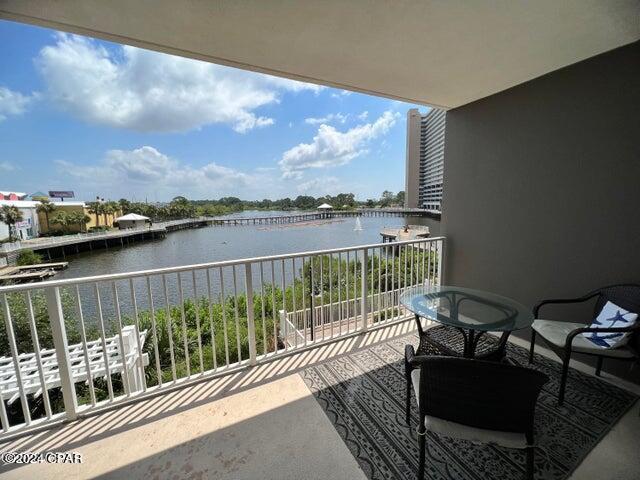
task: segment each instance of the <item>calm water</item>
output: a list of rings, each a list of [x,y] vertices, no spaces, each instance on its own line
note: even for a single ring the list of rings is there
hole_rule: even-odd
[[[361,217],[362,231],[355,231],[356,218],[338,219],[286,225],[215,226],[183,230],[167,234],[164,239],[137,242],[130,245],[66,256],[70,268],[56,275],[55,279],[73,278],[238,259],[377,243],[381,242],[380,231],[385,228],[401,228],[404,224],[403,217]],[[193,273],[154,275],[147,281],[145,277],[136,277],[130,284],[128,280],[81,285],[79,289],[85,325],[99,325],[98,310],[102,311],[106,325],[117,326],[116,304],[120,305],[122,316],[133,318],[133,299],[131,289],[135,292],[136,303],[140,310],[149,310],[154,303],[156,310],[182,304],[182,298],[200,298],[209,292],[213,301],[246,291],[243,267],[211,271],[200,270]],[[294,275],[300,277],[301,259],[294,266],[289,260],[285,265],[275,261],[273,274],[276,285],[290,285]],[[253,268],[253,290],[260,290],[260,285],[271,283],[270,264],[265,264],[262,278],[260,268]],[[433,237],[439,234],[439,223],[430,219],[411,218],[410,223],[428,225]],[[235,216],[261,216],[282,214],[287,212],[243,212]],[[101,306],[99,310],[96,286],[99,291]],[[73,296],[75,291],[70,287],[65,290]],[[117,303],[113,288],[115,284],[118,296]]]
[[[164,239],[134,243],[129,246],[114,248],[67,256],[70,268],[56,275],[55,279],[72,278],[104,274],[134,271],[235,259],[342,247],[381,242],[380,230],[389,227],[400,227],[405,223],[402,217],[361,217],[362,231],[354,231],[355,218],[337,219],[330,221],[315,222],[309,225],[292,224],[282,225],[211,227],[184,230],[170,233]],[[429,225],[432,237],[439,233],[439,222],[429,219],[411,218],[409,223]],[[254,216],[280,215],[292,212],[245,212],[234,215],[243,217]]]

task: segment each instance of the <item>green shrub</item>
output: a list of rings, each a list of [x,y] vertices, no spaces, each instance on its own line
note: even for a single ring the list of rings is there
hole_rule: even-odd
[[[42,259],[41,255],[37,254],[32,250],[28,249],[26,250],[22,250],[19,254],[17,258],[17,265],[21,266],[28,265],[34,265],[42,263]]]

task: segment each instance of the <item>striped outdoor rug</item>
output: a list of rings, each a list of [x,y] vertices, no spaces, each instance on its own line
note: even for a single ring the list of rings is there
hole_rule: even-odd
[[[405,383],[403,358],[404,344],[417,344],[417,336],[408,336],[342,356],[305,370],[301,375],[369,479],[415,479],[418,463],[417,408],[413,400],[411,429],[404,422]],[[536,451],[536,479],[566,479],[590,451],[637,400],[637,395],[572,369],[569,375],[564,406],[557,407],[557,394],[560,377],[560,364],[536,354],[535,366],[550,377],[539,398],[535,425],[536,442],[543,448]],[[430,479],[520,479],[524,477],[525,454],[521,451],[451,439],[428,433],[427,446],[426,477]],[[522,365],[527,365],[527,350],[509,343],[508,356]]]

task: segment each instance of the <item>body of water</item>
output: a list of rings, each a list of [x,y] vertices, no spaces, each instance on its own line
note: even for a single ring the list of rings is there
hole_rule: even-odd
[[[381,243],[380,231],[385,228],[401,228],[406,220],[401,217],[360,217],[362,230],[356,231],[356,217],[287,224],[236,226],[214,226],[182,230],[170,233],[163,239],[136,242],[124,247],[115,247],[67,256],[68,269],[57,274],[54,279],[76,278],[240,259],[362,245]],[[156,308],[165,308],[181,304],[182,298],[196,298],[206,295],[209,287],[213,300],[245,292],[244,269],[227,267],[207,274],[206,270],[182,274],[152,275],[147,286],[144,277],[136,277],[131,285],[125,279],[116,282],[122,314],[131,317],[133,304],[130,289],[134,290],[138,307],[142,310],[150,309],[152,302],[147,290],[151,289]],[[295,266],[289,260],[285,265],[280,262],[273,263],[275,283],[278,287],[290,284],[294,276],[300,279],[302,262],[299,258]],[[92,284],[79,287],[86,324],[97,324],[97,297]],[[101,282],[98,286],[100,293],[100,303],[107,325],[115,321],[115,296],[110,282]],[[253,268],[253,288],[259,290],[261,285],[271,283],[270,264],[265,264],[264,279],[258,267]],[[411,217],[410,224],[429,225],[432,237],[439,235],[439,223],[431,219]],[[246,211],[234,215],[243,217],[287,214],[291,212]],[[73,288],[66,288],[71,295],[75,295]]]
[[[165,239],[138,242],[125,246],[67,256],[70,268],[56,275],[55,279],[72,278],[219,261],[351,246],[381,242],[380,231],[385,228],[402,227],[406,221],[401,217],[361,217],[362,231],[354,231],[356,218],[337,219],[300,224],[233,226],[216,226],[182,230],[167,234]],[[439,222],[430,219],[411,217],[409,223],[429,225],[432,237],[439,234]],[[284,215],[293,212],[261,211],[245,211],[233,215],[245,217],[253,216]]]

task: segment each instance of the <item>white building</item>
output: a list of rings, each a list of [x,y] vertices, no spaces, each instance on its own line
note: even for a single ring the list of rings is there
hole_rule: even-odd
[[[407,120],[406,176],[405,185],[405,206],[411,208],[424,208],[428,210],[440,212],[443,193],[444,151],[445,110],[433,109],[423,116],[418,109],[412,109],[408,111]]]
[[[7,205],[17,207],[22,214],[23,220],[19,222],[15,225],[15,233],[14,235],[17,240],[25,240],[31,238],[37,237],[39,233],[39,227],[38,214],[35,207],[41,203],[37,201],[19,200],[0,200],[0,207]],[[5,223],[0,221],[0,240],[9,237],[9,226]]]
[[[27,195],[17,192],[6,192],[0,191],[4,198],[0,200],[0,207],[5,205],[17,207],[22,214],[23,219],[15,225],[15,231],[14,238],[17,240],[26,240],[40,236],[40,226],[39,215],[37,211],[37,206],[42,202],[33,200],[9,199],[10,198],[25,198]],[[57,207],[62,208],[85,207],[85,202],[50,202]],[[5,239],[9,237],[9,226],[5,223],[0,221],[0,240]]]

